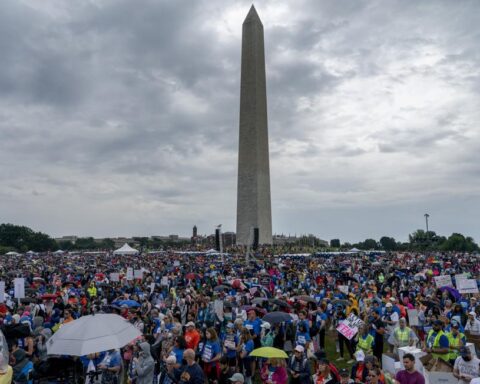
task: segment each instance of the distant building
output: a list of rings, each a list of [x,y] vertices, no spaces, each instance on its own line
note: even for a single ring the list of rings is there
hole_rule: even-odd
[[[78,238],[79,237],[74,235],[70,235],[68,236],[63,236],[59,238],[55,238],[55,241],[58,242],[66,242],[68,241],[72,243],[74,245]]]

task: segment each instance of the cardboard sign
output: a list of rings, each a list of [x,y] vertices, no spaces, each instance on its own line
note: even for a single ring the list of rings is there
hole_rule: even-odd
[[[0,281],[0,303],[4,303],[5,301],[5,283],[4,281]]]
[[[119,282],[120,280],[120,274],[118,273],[110,273],[110,281],[113,282]]]
[[[14,281],[14,297],[18,299],[25,298],[25,282],[24,278],[15,278]]]
[[[407,309],[408,317],[410,326],[419,326],[418,311],[417,309]]]
[[[475,279],[464,279],[459,281],[458,291],[463,294],[473,293],[479,293],[479,291],[477,283]]]
[[[337,330],[339,332],[349,340],[351,340],[358,332],[358,328],[362,326],[364,323],[363,321],[353,314],[350,314],[349,316],[338,325]]]
[[[134,278],[137,279],[141,279],[139,280],[143,279],[143,270],[134,270]]]
[[[439,276],[435,276],[434,278],[437,288],[446,287],[444,286],[453,287],[453,285],[452,280],[450,275],[441,275]]]
[[[133,268],[129,267],[127,269],[127,276],[126,274],[127,281],[130,281],[134,279],[134,272]]]

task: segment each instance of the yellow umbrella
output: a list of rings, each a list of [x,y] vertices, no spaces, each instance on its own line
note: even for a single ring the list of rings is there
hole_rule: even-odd
[[[288,358],[288,355],[283,350],[272,347],[261,347],[263,348],[258,348],[252,351],[249,356],[257,357],[270,358]]]

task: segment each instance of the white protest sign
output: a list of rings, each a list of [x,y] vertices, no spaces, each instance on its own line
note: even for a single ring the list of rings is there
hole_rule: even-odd
[[[180,262],[177,260],[175,261],[174,261],[173,265],[176,267],[180,266]]]
[[[351,340],[358,332],[358,328],[362,326],[364,323],[363,321],[353,314],[350,314],[349,316],[338,325],[337,330],[339,332],[349,340]]]
[[[15,278],[14,281],[14,297],[18,299],[25,298],[25,282],[24,278]]]
[[[110,273],[110,281],[113,282],[119,282],[120,280],[120,274],[118,273],[112,273],[114,272]]]
[[[152,294],[154,291],[155,287],[155,283],[153,281],[150,285],[150,293]]]
[[[456,274],[455,276],[455,280],[456,286],[458,289],[461,280],[464,280],[469,278],[469,274],[467,273],[463,273],[461,274]]]
[[[130,281],[134,279],[134,272],[133,268],[129,267],[127,269],[127,276],[126,274],[127,281]]]
[[[161,285],[164,286],[169,286],[169,280],[168,276],[163,276],[161,280]]]
[[[419,326],[418,311],[417,309],[407,309],[408,317],[410,326]]]
[[[141,279],[139,280],[143,279],[143,270],[134,270],[134,278],[137,279]]]
[[[0,303],[4,303],[5,301],[5,283],[4,281],[0,281]]]
[[[474,279],[464,279],[459,281],[458,291],[463,294],[466,293],[479,293],[479,291],[476,280]]]
[[[223,321],[224,317],[224,311],[223,307],[224,305],[223,300],[215,300],[214,305],[214,310],[217,317],[222,321]]]
[[[348,295],[349,289],[350,288],[346,285],[339,285],[338,288],[340,291],[341,292],[347,295]]]
[[[435,276],[434,278],[437,288],[446,287],[444,286],[453,287],[453,285],[452,280],[450,275],[441,275],[439,276]]]

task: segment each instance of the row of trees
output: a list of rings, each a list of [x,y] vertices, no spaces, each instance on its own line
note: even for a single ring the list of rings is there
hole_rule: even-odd
[[[329,245],[333,248],[339,248],[346,249],[357,248],[361,250],[369,250],[376,249],[388,251],[449,251],[472,252],[479,251],[479,246],[475,242],[473,238],[459,233],[454,233],[448,237],[438,235],[433,231],[425,231],[420,229],[410,234],[408,242],[398,242],[392,237],[383,236],[378,241],[374,239],[367,239],[362,242],[352,244],[348,243],[341,244],[339,239],[332,239]]]

